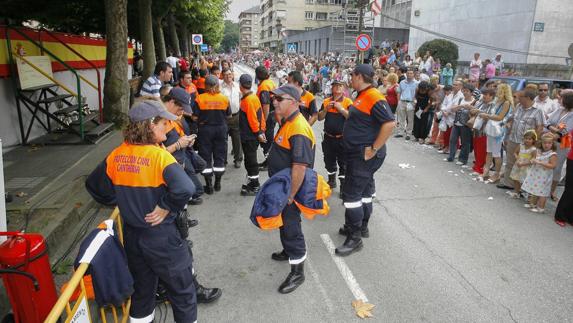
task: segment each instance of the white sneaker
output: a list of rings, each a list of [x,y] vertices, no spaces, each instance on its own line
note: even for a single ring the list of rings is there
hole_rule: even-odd
[[[528,203],[527,203],[523,205],[524,207],[530,209],[535,207],[536,206]]]
[[[437,152],[441,154],[441,153],[445,152],[441,149],[437,151]]]
[[[514,199],[518,199],[520,196],[521,195],[515,192],[509,192],[509,196]]]
[[[545,209],[540,208],[536,207],[532,208],[531,207],[530,211],[535,213],[539,213],[541,214],[545,212]]]
[[[459,166],[463,165],[465,164],[459,161],[458,160],[455,164]]]
[[[474,176],[479,176],[480,174],[476,172],[473,172],[469,175]]]

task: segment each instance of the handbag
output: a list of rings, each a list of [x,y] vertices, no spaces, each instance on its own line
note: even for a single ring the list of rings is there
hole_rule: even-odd
[[[503,122],[501,121],[495,121],[489,120],[486,125],[484,131],[486,134],[488,136],[497,138],[503,135],[503,130],[502,125],[503,127]]]
[[[480,129],[481,131],[484,126],[484,119],[478,116],[473,118],[475,119],[474,120],[472,128],[479,131]]]

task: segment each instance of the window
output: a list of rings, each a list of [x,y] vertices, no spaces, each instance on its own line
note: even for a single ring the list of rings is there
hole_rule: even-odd
[[[317,4],[321,5],[322,4],[328,4],[329,0],[317,0]]]
[[[309,31],[313,29],[312,27],[305,27],[305,31]]]
[[[316,20],[327,20],[327,13],[323,12],[317,12],[316,15]]]
[[[313,4],[314,0],[305,0],[305,4]]]
[[[342,5],[342,0],[330,0],[330,4],[333,5]]]
[[[305,14],[305,19],[308,20],[312,20],[314,17],[314,12],[310,11],[306,11]]]

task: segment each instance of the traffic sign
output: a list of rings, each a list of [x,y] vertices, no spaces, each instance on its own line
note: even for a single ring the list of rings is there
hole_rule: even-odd
[[[208,52],[209,50],[209,46],[205,44],[202,44],[201,47],[201,52]]]
[[[289,43],[287,46],[287,52],[292,54],[296,54],[297,53],[297,49],[298,45],[297,43]]]
[[[192,34],[192,45],[202,45],[203,43],[203,35],[201,34]]]
[[[357,49],[361,51],[366,51],[370,49],[372,45],[372,41],[370,36],[366,34],[361,34],[357,36],[355,44]]]

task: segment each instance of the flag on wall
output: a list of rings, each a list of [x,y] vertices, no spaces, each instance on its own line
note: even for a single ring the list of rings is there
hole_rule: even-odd
[[[379,15],[381,13],[382,9],[381,5],[379,4],[378,0],[374,0],[371,5],[371,10],[375,16]]]

